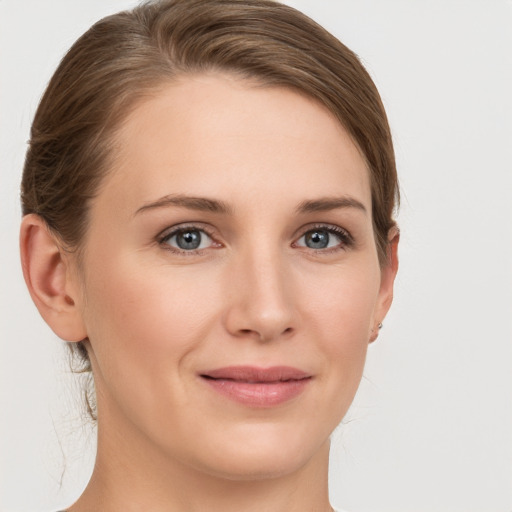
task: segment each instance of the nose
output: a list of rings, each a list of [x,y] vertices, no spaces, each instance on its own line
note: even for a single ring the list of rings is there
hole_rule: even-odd
[[[225,317],[226,328],[231,335],[240,338],[252,338],[264,342],[285,338],[292,336],[297,327],[297,316],[294,304],[293,281],[291,274],[285,263],[276,251],[260,251],[246,254],[238,259],[230,268],[228,278],[228,291],[229,302]]]

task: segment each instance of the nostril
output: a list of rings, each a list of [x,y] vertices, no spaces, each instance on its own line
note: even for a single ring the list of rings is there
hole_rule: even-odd
[[[254,336],[258,338],[262,341],[268,341],[272,340],[281,336],[290,335],[295,330],[291,327],[289,327],[280,332],[276,331],[274,333],[261,331],[261,332],[256,329],[241,329],[237,332],[239,336]]]

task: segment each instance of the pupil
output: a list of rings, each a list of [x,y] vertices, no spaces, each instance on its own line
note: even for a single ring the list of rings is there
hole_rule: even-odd
[[[201,242],[201,236],[199,231],[195,230],[196,231],[186,231],[179,233],[176,237],[176,243],[180,249],[188,250],[192,250],[196,249],[200,246]]]
[[[317,249],[321,249],[327,247],[329,242],[329,233],[326,231],[313,231],[308,233],[307,233],[305,238],[306,244],[309,248]]]

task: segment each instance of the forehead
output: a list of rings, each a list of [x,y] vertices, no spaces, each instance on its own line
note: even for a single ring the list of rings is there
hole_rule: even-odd
[[[228,75],[208,74],[183,77],[159,89],[152,97],[139,103],[126,119],[116,136],[116,155],[113,172],[106,177],[103,194],[109,194],[127,208],[133,207],[133,203],[154,200],[156,196],[171,193],[187,193],[232,200],[276,195],[280,202],[301,200],[320,195],[352,195],[365,204],[370,212],[371,204],[368,170],[359,150],[340,123],[326,108],[315,101],[290,89],[277,87],[266,87]]]

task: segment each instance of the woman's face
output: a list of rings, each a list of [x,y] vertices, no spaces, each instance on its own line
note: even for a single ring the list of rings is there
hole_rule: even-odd
[[[119,444],[204,472],[238,479],[285,474],[303,466],[328,446],[328,437],[348,409],[361,379],[367,346],[390,304],[393,270],[380,268],[374,239],[369,179],[364,160],[344,129],[325,108],[289,89],[261,87],[224,75],[200,75],[181,79],[140,104],[130,115],[117,136],[116,162],[92,204],[82,269],[80,309],[88,337],[98,397],[100,442]]]

